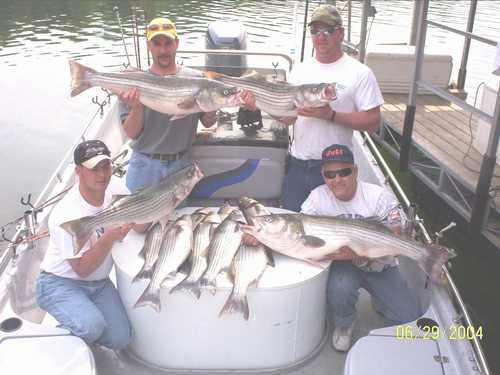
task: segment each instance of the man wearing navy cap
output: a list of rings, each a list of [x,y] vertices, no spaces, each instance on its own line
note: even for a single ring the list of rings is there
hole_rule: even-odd
[[[111,253],[114,243],[123,239],[132,227],[132,224],[100,228],[95,231],[80,251],[75,254],[71,235],[59,226],[64,222],[97,213],[111,204],[113,195],[129,194],[128,190],[122,182],[112,176],[110,150],[101,140],[89,140],[79,144],[74,151],[75,172],[79,180],[54,208],[50,215],[48,224],[50,236],[50,241],[44,258],[40,266],[41,272],[38,278],[36,291],[38,305],[52,315],[63,327],[89,344],[98,344],[117,350],[125,348],[132,339],[132,329],[118,293],[108,276],[113,264]],[[144,225],[139,230],[145,230]]]
[[[346,246],[341,251],[328,257],[332,262],[327,289],[328,300],[332,310],[335,327],[332,338],[333,347],[340,351],[347,351],[351,344],[356,314],[355,306],[358,299],[360,288],[364,288],[371,294],[374,307],[393,324],[405,323],[416,319],[420,314],[420,309],[415,296],[399,273],[396,258],[389,256],[371,260],[357,256]],[[352,151],[345,145],[333,144],[323,150],[321,171],[325,184],[319,186],[312,191],[301,207],[301,213],[313,215],[338,216],[356,219],[370,217],[378,217],[394,231],[400,230],[405,215],[399,208],[398,202],[392,192],[381,186],[357,180],[358,172]]]

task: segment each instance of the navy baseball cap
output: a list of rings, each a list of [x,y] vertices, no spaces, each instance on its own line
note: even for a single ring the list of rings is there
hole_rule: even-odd
[[[82,165],[87,168],[91,169],[95,167],[99,162],[106,159],[110,160],[110,152],[108,148],[102,141],[98,140],[89,140],[81,143],[75,148],[74,153],[74,162],[78,165]]]
[[[322,155],[322,163],[323,165],[329,162],[338,162],[345,163],[354,164],[354,159],[353,154],[347,146],[339,144],[333,144],[323,150]]]

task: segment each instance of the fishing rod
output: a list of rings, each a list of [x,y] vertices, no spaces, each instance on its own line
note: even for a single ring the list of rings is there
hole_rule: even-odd
[[[124,33],[120,17],[119,12],[119,10],[117,6],[116,5],[113,9],[113,11],[115,14],[120,28],[122,39],[122,41],[126,55],[127,59],[128,65],[127,67],[131,66],[130,59],[130,58],[125,41]]]

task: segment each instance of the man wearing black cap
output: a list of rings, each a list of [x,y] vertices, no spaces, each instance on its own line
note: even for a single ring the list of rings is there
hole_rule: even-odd
[[[52,315],[61,325],[75,335],[80,337],[89,344],[95,343],[117,350],[125,348],[130,342],[132,335],[131,327],[118,293],[109,278],[112,265],[111,252],[114,242],[123,240],[133,225],[114,226],[98,229],[83,247],[81,251],[75,254],[71,235],[60,227],[61,223],[96,213],[110,205],[113,195],[129,194],[128,189],[119,181],[112,178],[112,168],[109,150],[105,144],[97,139],[79,143],[74,152],[75,171],[79,181],[53,209],[49,219],[50,242],[40,267],[41,272],[37,282],[37,301],[40,307]]]
[[[291,147],[289,167],[283,183],[282,194],[284,208],[297,211],[312,189],[323,183],[320,172],[322,150],[331,144],[344,144],[351,147],[353,131],[375,131],[380,123],[380,107],[384,102],[374,74],[368,67],[357,60],[345,54],[342,49],[344,30],[341,15],[333,5],[322,5],[315,9],[311,17],[309,28],[315,52],[315,57],[295,66],[290,77],[290,82],[297,84],[332,82],[337,84],[337,99],[322,107],[316,108],[299,108],[297,119],[286,119],[284,123],[294,123],[294,140]]]
[[[409,288],[399,272],[396,259],[390,256],[371,260],[357,256],[346,246],[339,252],[328,257],[334,261],[331,266],[327,291],[328,300],[332,310],[335,327],[332,338],[333,347],[340,351],[347,351],[351,344],[356,312],[355,307],[361,286],[371,294],[374,307],[393,324],[402,324],[416,319],[421,313],[416,297]],[[339,216],[355,219],[370,217],[378,217],[395,232],[400,228],[405,214],[399,209],[397,200],[390,191],[378,185],[357,181],[358,171],[351,149],[344,145],[335,144],[326,148],[322,153],[322,162],[321,173],[325,182],[313,190],[300,208],[303,213],[312,215]]]

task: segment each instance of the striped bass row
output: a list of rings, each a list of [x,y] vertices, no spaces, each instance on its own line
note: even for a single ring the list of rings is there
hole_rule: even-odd
[[[336,99],[336,85],[332,83],[306,84],[297,85],[284,82],[270,81],[264,76],[256,72],[242,77],[232,77],[214,72],[206,72],[207,77],[221,81],[221,82],[252,91],[255,97],[257,107],[270,115],[278,117],[297,117],[297,108],[308,107],[321,107]]]
[[[143,189],[133,194],[118,197],[109,207],[94,215],[84,217],[64,223],[60,226],[73,236],[73,243],[76,254],[88,240],[95,228],[104,227],[114,224],[118,225],[132,223],[139,224],[160,221],[164,227],[173,211],[189,194],[197,182],[202,178],[203,174],[195,163],[190,163],[185,167],[167,176],[157,184]]]
[[[207,112],[214,111],[220,108],[238,106],[244,103],[240,89],[217,81],[199,77],[176,76],[176,75],[161,76],[138,70],[113,73],[98,72],[75,61],[69,60],[72,81],[71,86],[71,96],[75,96],[91,87],[97,86],[105,88],[115,93],[120,93],[133,88],[138,88],[140,95],[140,100],[142,104],[156,111],[181,117],[190,113]]]
[[[240,225],[243,232],[250,234],[273,250],[291,257],[308,261],[314,263],[339,250],[344,246],[348,246],[358,256],[374,259],[386,256],[396,256],[401,255],[415,260],[420,267],[432,280],[437,281],[441,274],[443,265],[449,258],[450,252],[442,247],[427,245],[401,235],[394,234],[390,229],[375,221],[358,219],[353,220],[321,216],[314,216],[302,214],[273,214],[275,215],[257,216],[252,217],[250,225]]]

